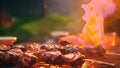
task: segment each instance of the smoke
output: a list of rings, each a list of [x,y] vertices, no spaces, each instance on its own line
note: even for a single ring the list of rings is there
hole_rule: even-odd
[[[82,19],[82,15],[84,14],[84,10],[80,7],[82,3],[87,3],[91,0],[47,0],[48,7],[47,8],[48,14],[55,13],[56,13],[68,16],[71,20],[71,21],[67,26],[62,28],[63,29],[68,31],[72,33],[77,33],[81,31],[84,25],[84,21]]]

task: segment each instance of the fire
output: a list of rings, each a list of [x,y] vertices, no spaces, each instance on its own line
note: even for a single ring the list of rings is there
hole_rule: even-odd
[[[119,38],[116,33],[117,32],[111,32],[113,33],[109,33],[105,35],[106,48],[107,49],[109,49],[111,47],[118,46],[119,44]]]
[[[89,44],[87,43],[97,45],[104,44],[105,41],[103,40],[105,40],[104,35],[104,26],[103,28],[104,23],[104,19],[106,16],[111,14],[115,11],[116,7],[113,1],[111,0],[93,0],[88,4],[82,4],[81,6],[85,11],[85,15],[81,18],[83,18],[83,21],[84,19],[86,23],[82,30],[82,33],[80,34],[79,41],[85,44],[87,44],[85,43]]]
[[[112,36],[113,34],[112,41],[111,45],[114,46],[115,46],[116,42],[115,39],[116,41],[116,33],[114,32],[113,31]]]

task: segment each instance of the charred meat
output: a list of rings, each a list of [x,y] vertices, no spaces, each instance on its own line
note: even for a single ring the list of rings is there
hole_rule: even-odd
[[[73,53],[71,53],[63,55],[62,57],[65,61],[65,64],[71,65],[73,67],[81,66],[84,62],[84,60],[83,60],[85,56],[81,54],[78,52],[77,53],[75,52]]]
[[[42,55],[42,57],[43,61],[49,64],[56,65],[62,65],[64,63],[64,59],[62,59],[62,56],[60,51],[47,51],[49,52],[44,52]]]

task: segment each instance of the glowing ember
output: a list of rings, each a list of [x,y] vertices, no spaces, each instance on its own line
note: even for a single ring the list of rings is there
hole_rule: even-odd
[[[88,42],[91,44],[97,45],[104,44],[105,40],[104,42],[104,30],[103,26],[104,22],[104,18],[108,15],[113,13],[116,8],[116,7],[113,1],[111,0],[93,0],[88,4],[82,4],[82,6],[80,7],[84,8],[85,12],[85,14],[82,18],[86,21],[85,27],[84,25],[82,32],[80,36],[79,41],[85,44],[87,43],[88,45]]]
[[[113,33],[109,33],[105,35],[105,42],[107,46],[105,47],[108,49],[111,47],[118,46],[119,44],[119,38],[115,32],[111,32]]]
[[[115,32],[111,35],[113,35],[112,40],[112,44],[110,45],[115,46],[116,42],[115,43],[116,37],[116,33]]]

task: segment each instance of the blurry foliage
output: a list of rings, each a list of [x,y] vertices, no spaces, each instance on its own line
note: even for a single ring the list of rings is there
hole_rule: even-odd
[[[69,24],[70,19],[67,17],[62,15],[56,14],[49,14],[49,15],[45,17],[37,18],[26,17],[16,18],[14,22],[13,21],[13,25],[9,28],[6,28],[0,25],[0,36],[17,36],[18,38],[18,42],[22,42],[29,41],[30,38],[35,36],[39,36],[38,38],[42,40],[46,37],[49,36],[50,32],[53,30],[54,30],[55,27],[60,26],[65,26],[68,22]]]

